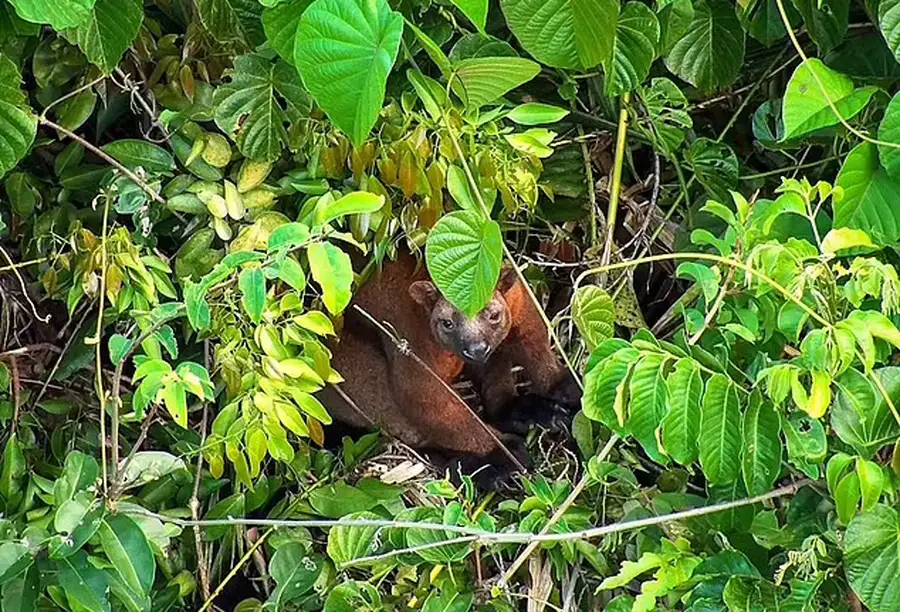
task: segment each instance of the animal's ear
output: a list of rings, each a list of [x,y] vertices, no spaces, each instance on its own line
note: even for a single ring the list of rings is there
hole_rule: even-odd
[[[432,310],[439,298],[439,293],[437,288],[431,281],[416,281],[411,284],[409,288],[409,293],[413,299],[427,310]]]
[[[518,281],[518,277],[515,268],[510,265],[505,265],[501,270],[500,276],[497,287],[497,291],[503,294],[507,293],[516,283]]]

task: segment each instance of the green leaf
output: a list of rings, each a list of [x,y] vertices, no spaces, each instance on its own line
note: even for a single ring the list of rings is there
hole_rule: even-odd
[[[737,5],[737,14],[745,30],[751,36],[766,46],[770,46],[786,36],[786,31],[777,4],[777,0],[753,0],[744,4]],[[784,1],[784,7],[790,18],[793,14],[792,23],[798,20],[797,15],[792,9],[792,5]]]
[[[209,306],[205,298],[206,288],[201,284],[193,283],[188,280],[185,284],[184,292],[186,311],[190,325],[197,331],[208,329],[211,323],[211,314]]]
[[[148,594],[154,582],[156,562],[144,532],[136,522],[125,514],[106,516],[99,530],[100,541],[104,551],[123,580],[125,584],[139,593]]]
[[[471,109],[476,109],[496,100],[510,91],[533,79],[540,71],[540,67],[537,63],[527,59],[510,57],[490,57],[466,59],[458,62],[454,68],[455,77],[454,84],[458,83],[467,107]]]
[[[693,19],[695,11],[692,0],[672,0],[667,2],[658,4],[657,17],[660,24],[660,45],[659,54],[666,57],[672,48],[684,35]]]
[[[316,225],[323,225],[347,215],[354,214],[374,213],[381,209],[384,205],[385,200],[384,196],[362,191],[355,191],[347,194],[335,201],[331,201],[324,208],[316,210]]]
[[[235,58],[233,69],[226,73],[231,80],[217,88],[214,97],[216,125],[234,139],[240,151],[248,158],[259,161],[272,161],[278,158],[283,148],[290,143],[285,125],[289,123],[291,116],[308,113],[310,106],[308,96],[300,85],[294,70],[282,61],[272,62],[260,55],[245,55]]]
[[[607,292],[597,285],[587,285],[579,288],[572,302],[572,318],[587,346],[589,351],[592,351],[603,342],[613,337],[614,333],[615,311],[614,302]]]
[[[135,453],[122,474],[122,483],[127,486],[148,484],[176,471],[186,469],[185,460],[163,451],[140,451]]]
[[[334,526],[329,532],[328,536],[327,551],[330,558],[339,566],[343,565],[362,557],[373,555],[378,553],[380,549],[376,538],[381,529],[378,527],[358,525]],[[360,512],[346,516],[340,520],[350,522],[361,519],[376,520],[381,517],[371,512]]]
[[[4,612],[35,612],[37,608],[37,602],[41,592],[40,571],[36,565],[32,565],[27,571],[14,579],[4,584],[2,588],[2,602],[0,608]]]
[[[261,268],[256,267],[242,270],[238,279],[238,285],[241,292],[241,302],[245,311],[253,322],[258,324],[261,320],[265,310],[266,298],[266,289],[265,276]]]
[[[684,140],[686,134],[693,126],[692,118],[687,111],[688,103],[686,97],[679,87],[668,78],[652,78],[649,87],[641,88],[641,98],[646,109],[649,122],[653,130],[657,133],[663,154],[669,155],[680,147]]]
[[[702,405],[699,434],[699,456],[704,475],[712,485],[726,485],[738,477],[741,467],[741,416],[739,396],[734,383],[725,375],[715,374],[708,380]]]
[[[309,246],[308,255],[310,271],[314,280],[318,283],[322,290],[322,299],[329,312],[334,315],[340,314],[346,308],[350,301],[353,278],[353,271],[349,256],[339,248],[329,243],[314,243]]]
[[[89,19],[91,10],[95,4],[95,0],[9,0],[21,18],[31,23],[48,23],[57,31],[80,25]]]
[[[569,114],[568,110],[556,106],[540,103],[529,102],[524,104],[519,105],[512,109],[506,116],[510,120],[521,125],[531,126],[544,124],[555,123],[563,119]]]
[[[751,496],[759,495],[769,492],[781,472],[782,450],[780,417],[772,403],[758,398],[753,398],[744,416],[743,425],[743,458],[742,463],[743,477],[747,492]]]
[[[698,449],[697,434],[700,430],[701,402],[703,383],[699,366],[692,358],[682,358],[676,364],[674,369],[666,380],[668,391],[668,410],[662,420],[661,440],[666,453],[681,465],[688,466],[698,458]]]
[[[488,0],[451,0],[454,5],[457,6],[476,27],[484,35],[488,11]]]
[[[501,0],[500,5],[509,28],[526,51],[542,63],[556,68],[589,69],[598,65],[611,54],[619,8],[616,0]]]
[[[656,16],[648,6],[639,2],[629,2],[621,9],[616,26],[612,50],[603,62],[605,75],[604,84],[604,91],[607,96],[614,97],[633,90],[645,80],[655,57],[660,38],[660,25]]]
[[[843,40],[848,26],[849,0],[793,0],[793,4],[801,14],[810,36],[818,46],[820,54],[824,54],[840,44]]]
[[[208,511],[204,519],[209,520],[215,519],[240,518],[245,516],[245,497],[243,493],[238,493],[225,498],[220,501]],[[222,538],[229,530],[234,528],[227,525],[214,525],[205,530],[205,541],[215,541]]]
[[[302,14],[313,0],[287,0],[264,10],[262,16],[263,29],[270,45],[282,59],[289,63],[294,65],[294,48],[297,32]]]
[[[354,146],[359,147],[364,143],[382,108],[387,77],[397,57],[403,28],[403,16],[391,10],[387,0],[316,0],[304,13],[301,19],[294,48],[295,63],[307,88],[335,125],[347,134]]]
[[[114,365],[118,365],[133,346],[134,342],[121,334],[114,334],[109,338],[108,347],[110,359]]]
[[[22,78],[15,64],[6,55],[0,55],[0,121],[4,126],[0,138],[0,176],[11,170],[28,151],[35,137],[37,126],[37,119],[28,104],[25,96],[20,89]]]
[[[861,511],[866,512],[875,507],[881,496],[886,480],[884,472],[879,464],[869,461],[858,459],[856,465],[856,471],[859,481],[862,503]]]
[[[855,472],[850,472],[841,479],[835,489],[834,498],[838,520],[847,525],[856,514],[861,497],[859,475]]]
[[[900,609],[900,572],[897,567],[900,562],[900,517],[895,509],[879,504],[869,512],[863,513],[855,517],[848,526],[843,543],[844,553],[844,570],[851,586],[864,605],[874,612],[885,612]]]
[[[720,202],[730,201],[729,190],[733,189],[737,184],[739,173],[739,162],[735,153],[728,145],[705,138],[698,138],[691,145],[687,152],[687,158],[691,164],[698,181],[704,186],[712,198]]]
[[[900,144],[900,93],[892,97],[886,109],[878,130],[878,139],[885,142]],[[900,148],[878,145],[878,151],[882,166],[892,178],[900,179]],[[897,16],[900,17],[900,9]]]
[[[352,581],[344,581],[330,591],[324,605],[323,612],[379,612],[384,609],[379,592],[376,588],[366,582]]]
[[[293,222],[281,225],[272,231],[269,236],[268,241],[267,248],[269,252],[281,250],[291,250],[306,243],[310,238],[310,232],[308,227],[301,223]]]
[[[666,463],[665,457],[660,451],[656,434],[666,410],[667,394],[666,380],[663,370],[667,358],[659,354],[649,354],[638,361],[634,367],[630,382],[629,392],[630,396],[629,416],[626,423],[628,430],[641,444],[649,456],[658,463]]]
[[[878,5],[878,24],[889,48],[898,62],[900,62],[900,0],[882,0]]]
[[[592,420],[600,422],[616,431],[620,435],[624,432],[615,410],[617,399],[627,388],[627,379],[634,362],[639,358],[639,352],[630,347],[618,351],[603,363],[592,368],[586,373],[584,383],[585,388],[582,400],[582,409],[585,415]]]
[[[828,103],[829,99],[845,120],[849,120],[863,110],[876,90],[874,87],[855,88],[851,79],[829,68],[817,58],[812,58],[797,66],[788,84],[782,104],[782,118],[784,126],[783,142],[825,128],[832,127],[840,123],[840,119],[834,112]]]
[[[122,139],[107,144],[102,147],[103,151],[107,153],[128,168],[134,170],[140,167],[151,173],[165,173],[175,169],[174,159],[168,151],[152,143],[143,140],[131,139]],[[103,2],[108,0],[97,0]]]
[[[695,262],[681,262],[676,270],[676,278],[692,278],[701,289],[704,299],[708,304],[712,304],[719,292],[719,276],[718,269],[702,264]]]
[[[59,583],[70,603],[79,606],[81,610],[88,612],[110,612],[110,606],[107,596],[108,585],[105,574],[90,563],[87,553],[79,551],[73,555],[57,561]]]
[[[894,442],[900,435],[900,427],[894,418],[889,406],[881,395],[863,374],[851,368],[835,380],[838,390],[831,412],[831,425],[838,437],[847,444],[853,447],[859,455],[866,459],[870,458],[883,447]],[[895,405],[900,401],[900,368],[888,367],[873,372]]]
[[[867,233],[876,244],[884,245],[893,243],[900,239],[900,209],[895,205],[900,189],[900,181],[892,179],[878,163],[878,154],[875,145],[868,143],[861,143],[850,152],[845,160],[836,180],[836,187],[843,189],[843,195],[834,202],[834,228],[846,227],[861,230]]]
[[[735,13],[734,6],[727,0],[697,0],[694,5],[694,17],[682,38],[674,45],[666,58],[666,66],[678,76],[703,91],[709,92],[729,85],[735,80],[743,64],[745,44],[744,32]]]
[[[110,74],[116,68],[124,53],[136,38],[143,19],[143,2],[139,0],[96,0],[86,21],[64,33],[67,38],[78,45],[90,62],[99,67],[104,74]]]
[[[429,233],[426,244],[426,258],[427,268],[432,279],[445,298],[469,317],[473,317],[485,307],[494,293],[499,278],[502,255],[502,245],[500,227],[494,220],[486,219],[477,211],[458,211],[443,216]]]
[[[322,558],[308,553],[305,546],[299,542],[288,542],[277,549],[269,564],[269,573],[278,585],[269,599],[280,609],[284,604],[296,600],[310,590],[318,578],[323,566]]]
[[[177,424],[186,429],[187,429],[187,409],[186,388],[182,383],[175,381],[167,384],[163,387],[162,396],[164,404],[166,408]]]
[[[32,565],[34,560],[31,554],[29,547],[18,542],[8,541],[0,544],[0,585],[19,575]]]
[[[73,498],[76,493],[83,491],[95,484],[99,476],[100,470],[97,460],[93,457],[77,451],[72,451],[66,457],[62,473],[54,485],[54,503],[58,506]]]
[[[261,18],[263,7],[257,0],[196,0],[195,5],[200,18],[207,31],[219,42],[226,42],[239,41],[250,47],[255,47],[265,42],[265,35],[262,27]]]
[[[272,262],[265,270],[266,276],[270,278],[273,276],[286,283],[295,290],[302,293],[305,290],[307,282],[305,273],[301,265],[295,260],[290,257],[285,258]]]

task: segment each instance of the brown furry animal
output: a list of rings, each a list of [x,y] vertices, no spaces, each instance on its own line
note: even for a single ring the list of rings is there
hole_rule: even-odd
[[[351,306],[346,312],[341,339],[333,349],[332,365],[346,379],[339,387],[365,415],[362,415],[333,389],[323,390],[322,398],[332,415],[344,422],[359,427],[379,426],[395,437],[415,448],[434,449],[466,458],[462,465],[468,470],[486,467],[481,479],[488,482],[505,477],[514,465],[494,439],[458,399],[409,356],[401,354],[387,337]],[[385,322],[409,343],[409,347],[445,382],[450,383],[462,372],[465,363],[455,351],[479,351],[484,338],[477,337],[476,329],[493,330],[490,342],[502,342],[507,331],[488,322],[496,310],[503,310],[497,295],[483,312],[471,321],[463,320],[459,329],[471,331],[470,341],[457,343],[451,348],[441,342],[432,331],[432,321],[422,309],[422,301],[431,302],[430,283],[425,272],[411,255],[403,254],[394,262],[385,264],[380,276],[364,284],[353,301],[378,321]],[[496,432],[508,447],[522,454],[522,441]],[[428,310],[449,313],[446,302],[441,299],[442,305]]]

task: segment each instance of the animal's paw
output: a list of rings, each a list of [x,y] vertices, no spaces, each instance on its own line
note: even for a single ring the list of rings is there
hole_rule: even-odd
[[[503,431],[519,435],[525,436],[532,425],[537,425],[554,433],[566,433],[571,417],[570,409],[566,406],[553,399],[534,394],[527,394],[518,397],[511,404],[506,421],[497,424]]]
[[[498,448],[485,456],[469,455],[463,455],[455,457],[450,461],[449,468],[451,481],[458,485],[463,475],[470,475],[478,488],[487,491],[493,491],[511,483],[516,474],[521,473],[523,467],[527,468],[530,462],[527,452],[525,441],[522,437],[514,435],[504,434],[499,437],[504,445],[515,458],[518,463],[514,462],[502,449]]]

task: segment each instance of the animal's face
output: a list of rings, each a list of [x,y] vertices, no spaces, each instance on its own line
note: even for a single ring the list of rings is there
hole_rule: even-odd
[[[474,364],[483,364],[508,335],[512,323],[510,310],[500,290],[496,291],[487,306],[473,318],[469,318],[441,296],[436,287],[429,281],[418,281],[410,286],[410,293],[416,301],[424,307],[430,318],[430,325],[432,333],[439,343],[462,358],[466,362]]]

